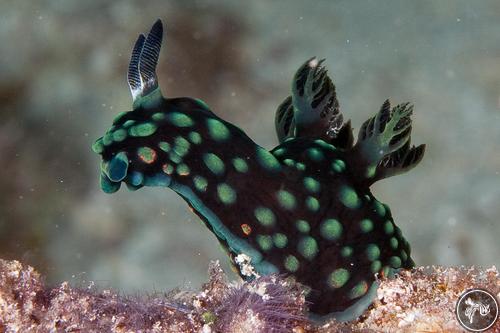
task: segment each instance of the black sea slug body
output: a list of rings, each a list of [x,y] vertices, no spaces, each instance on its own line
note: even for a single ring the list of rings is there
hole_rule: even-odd
[[[101,173],[101,188],[108,193],[116,192],[123,181],[132,191],[147,186],[165,186],[177,192],[199,216],[223,245],[242,278],[250,280],[260,275],[275,273],[288,274],[307,287],[311,314],[320,319],[334,317],[340,320],[350,320],[360,315],[372,301],[376,290],[375,274],[391,275],[396,269],[413,267],[409,245],[393,221],[389,208],[375,199],[369,188],[375,181],[411,170],[422,159],[425,146],[410,147],[412,105],[402,104],[392,107],[387,100],[378,113],[363,124],[355,145],[350,122],[344,122],[336,96],[335,88],[321,62],[314,58],[307,61],[297,70],[292,82],[292,92],[277,109],[275,122],[280,145],[269,151],[256,144],[240,129],[216,116],[203,101],[191,98],[164,98],[159,88],[155,71],[159,55],[163,32],[162,23],[158,19],[147,36],[140,35],[133,50],[128,73],[128,81],[133,97],[133,110],[119,115],[107,133],[93,145],[93,150],[102,156]]]

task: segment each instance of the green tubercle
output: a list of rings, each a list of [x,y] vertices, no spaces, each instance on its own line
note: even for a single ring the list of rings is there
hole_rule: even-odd
[[[297,162],[295,165],[295,168],[296,166],[297,170],[302,171],[304,171],[306,168],[305,164],[300,162]]]
[[[335,172],[340,173],[344,171],[345,171],[346,166],[344,161],[339,159],[337,159],[332,162],[332,168]]]
[[[104,150],[104,146],[102,142],[102,141],[101,137],[100,139],[96,140],[92,146],[92,150],[96,153],[99,154],[103,152]]]
[[[352,288],[349,293],[349,298],[352,299],[358,298],[364,295],[368,290],[368,285],[366,281],[361,281]]]
[[[204,177],[200,176],[196,176],[193,178],[193,182],[196,189],[197,190],[201,192],[205,192],[207,188],[208,184],[207,180]]]
[[[289,192],[285,190],[281,190],[276,193],[276,196],[279,202],[282,207],[288,210],[294,209],[296,205],[296,201],[294,195]]]
[[[194,144],[201,144],[202,140],[201,136],[198,132],[192,131],[188,134],[188,139]]]
[[[273,212],[268,208],[263,207],[259,207],[254,210],[254,214],[257,220],[264,226],[271,226],[275,224],[275,216]]]
[[[314,212],[318,211],[318,210],[320,207],[319,201],[315,198],[310,196],[306,198],[306,205],[309,210]]]
[[[189,167],[186,164],[182,163],[176,167],[176,173],[181,176],[185,176],[189,175],[190,171]]]
[[[399,244],[398,240],[394,237],[391,237],[389,241],[390,243],[390,247],[395,250],[396,249],[397,249]]]
[[[154,162],[156,158],[156,152],[152,149],[148,147],[140,147],[139,149],[138,147],[137,153],[140,159],[145,163],[149,164]]]
[[[292,272],[296,272],[299,268],[299,263],[298,259],[294,256],[292,255],[288,255],[285,259],[284,264],[285,268],[289,271]]]
[[[387,220],[384,225],[384,229],[385,233],[389,235],[393,234],[394,230],[394,226],[392,222],[388,220]]]
[[[397,256],[393,256],[389,258],[389,263],[391,267],[396,268],[400,268],[402,263],[400,258]]]
[[[194,125],[194,123],[191,117],[179,112],[174,112],[167,114],[167,120],[172,124],[178,127],[189,127]]]
[[[288,239],[286,235],[282,233],[277,233],[273,235],[273,237],[274,245],[278,248],[282,248],[286,247],[287,243],[288,243]]]
[[[353,248],[349,246],[345,246],[341,248],[341,256],[343,257],[347,257],[351,256],[353,252]]]
[[[112,134],[113,141],[118,142],[120,142],[126,139],[127,137],[127,131],[124,129],[119,129],[115,131]]]
[[[228,128],[220,121],[216,119],[210,118],[207,121],[208,132],[212,139],[216,141],[224,141],[230,138],[230,133]]]
[[[359,208],[361,204],[361,201],[357,194],[352,187],[345,185],[340,188],[339,194],[339,198],[342,203],[347,207],[352,209]]]
[[[322,151],[320,149],[316,148],[310,148],[307,150],[307,154],[310,159],[316,162],[319,162],[323,160],[324,159],[324,155]]]
[[[374,199],[373,206],[378,215],[382,217],[385,217],[386,213],[386,210],[384,205],[378,201]]]
[[[257,242],[259,246],[263,251],[267,251],[271,249],[273,246],[273,241],[271,236],[267,235],[257,235],[256,238]]]
[[[335,219],[327,219],[321,224],[320,231],[321,236],[328,240],[335,240],[339,239],[342,234],[343,227],[342,226],[340,222]]]
[[[213,173],[217,175],[221,175],[223,174],[225,170],[225,166],[223,161],[216,155],[212,153],[207,153],[203,155],[203,160],[205,164],[210,170]]]
[[[305,188],[310,192],[316,193],[319,192],[320,188],[320,184],[318,181],[311,177],[305,177],[303,181]]]
[[[308,222],[304,220],[299,220],[296,222],[296,226],[299,231],[303,233],[308,233],[310,230],[310,226]]]
[[[360,223],[360,228],[362,232],[367,233],[372,231],[374,227],[373,222],[369,219],[363,219]]]
[[[272,154],[266,150],[260,147],[258,147],[256,151],[256,154],[257,160],[262,167],[270,171],[279,171],[281,167],[279,161],[275,158],[273,154]]]
[[[378,260],[376,260],[372,262],[371,267],[371,271],[373,274],[378,273],[381,269],[382,265],[380,261]]]
[[[301,239],[298,244],[298,251],[306,258],[310,260],[311,260],[317,255],[318,251],[318,246],[316,241],[313,237],[307,236],[306,236],[302,238]]]
[[[232,187],[225,183],[222,183],[217,186],[217,190],[218,196],[221,202],[225,204],[233,204],[236,200],[237,196],[236,193]]]
[[[165,114],[161,112],[157,112],[159,113],[156,113],[152,115],[152,119],[156,121],[160,121],[164,119],[165,119]]]
[[[248,165],[246,161],[244,159],[240,158],[234,158],[232,161],[233,165],[236,170],[237,171],[241,173],[246,173],[248,170]]]
[[[157,127],[154,123],[146,122],[148,123],[144,123],[136,125],[135,125],[129,128],[129,133],[131,136],[138,137],[144,137],[149,136],[155,133],[157,129]]]
[[[158,146],[161,150],[168,153],[170,151],[171,147],[172,146],[168,143],[163,141],[159,143]]]
[[[333,288],[340,288],[345,285],[345,283],[349,280],[350,276],[349,271],[343,268],[340,268],[335,270],[329,275],[328,280],[329,285]]]
[[[368,244],[368,245],[366,248],[366,252],[365,252],[369,260],[372,261],[377,260],[380,256],[380,249],[377,245],[373,244]]]
[[[183,157],[189,152],[190,144],[186,139],[180,136],[179,136],[175,138],[173,149],[179,156]]]
[[[135,124],[135,120],[128,120],[124,122],[123,127],[126,127],[127,128]]]

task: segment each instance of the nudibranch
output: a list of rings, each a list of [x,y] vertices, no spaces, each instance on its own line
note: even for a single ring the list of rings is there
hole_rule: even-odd
[[[133,98],[133,110],[118,115],[105,135],[95,142],[92,149],[102,156],[100,184],[104,192],[112,193],[118,190],[123,181],[131,191],[146,186],[167,186],[181,196],[222,244],[243,279],[250,280],[258,276],[275,273],[287,274],[305,286],[312,316],[321,320],[332,318],[345,321],[356,318],[372,303],[377,287],[376,275],[391,276],[396,270],[414,267],[409,244],[393,221],[389,207],[375,199],[369,187],[378,180],[408,171],[421,161],[426,146],[410,146],[412,106],[406,103],[391,107],[389,101],[384,102],[380,110],[363,124],[355,144],[350,121],[343,120],[334,86],[323,65],[323,60],[309,59],[298,70],[293,78],[291,95],[277,108],[275,123],[279,145],[270,151],[258,145],[240,129],[216,116],[202,100],[190,98],[164,98],[158,85],[156,70],[163,34],[162,22],[158,19],[147,36],[141,34],[134,46],[128,70],[128,81]]]

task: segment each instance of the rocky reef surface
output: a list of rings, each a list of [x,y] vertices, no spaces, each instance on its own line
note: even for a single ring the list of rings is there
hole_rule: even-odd
[[[70,286],[66,281],[55,287],[45,287],[42,276],[33,268],[16,261],[0,260],[0,332],[233,332],[292,332],[299,333],[314,332],[318,333],[337,332],[462,332],[454,313],[456,302],[463,291],[472,288],[483,288],[500,297],[500,278],[496,268],[482,269],[471,267],[450,268],[440,267],[419,267],[410,271],[403,271],[395,279],[382,279],[376,300],[366,313],[355,321],[347,323],[330,322],[319,327],[308,320],[303,290],[300,285],[281,276],[266,276],[249,283],[229,282],[218,263],[210,263],[208,282],[198,291],[173,290],[169,292],[144,295],[122,295],[115,291],[99,289],[92,283],[87,286]],[[498,321],[490,330],[499,333],[500,325]]]

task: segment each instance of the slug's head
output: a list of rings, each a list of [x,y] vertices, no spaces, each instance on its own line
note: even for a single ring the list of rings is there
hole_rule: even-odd
[[[161,21],[157,20],[146,37],[141,34],[136,41],[132,54],[128,70],[128,82],[133,99],[133,111],[125,112],[116,117],[111,127],[104,136],[98,139],[91,148],[102,156],[101,171],[101,188],[108,193],[112,193],[118,190],[122,181],[126,182],[130,189],[137,189],[147,184],[151,177],[158,168],[156,152],[149,147],[154,143],[156,147],[159,141],[159,135],[161,124],[161,120],[165,119],[168,101],[162,97],[156,74],[156,68],[160,51],[163,33],[163,27]]]
[[[126,183],[130,190],[135,190],[145,185],[169,185],[161,183],[156,175],[161,168],[161,164],[156,147],[161,147],[161,141],[159,133],[162,132],[162,121],[166,114],[160,111],[162,105],[166,104],[165,99],[158,108],[150,109],[141,108],[118,115],[113,122],[113,124],[103,137],[99,138],[92,147],[94,151],[102,156],[101,169],[101,185],[103,192],[112,193],[118,190],[122,181]],[[152,179],[156,177],[156,184]],[[164,182],[168,181],[165,176]]]

